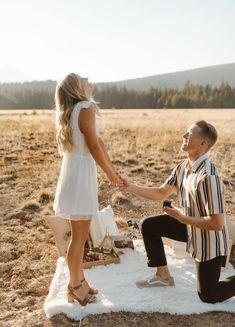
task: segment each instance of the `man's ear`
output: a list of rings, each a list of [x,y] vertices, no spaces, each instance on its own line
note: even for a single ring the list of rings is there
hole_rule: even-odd
[[[201,146],[203,146],[207,145],[208,147],[208,140],[207,139],[203,139],[201,142]]]

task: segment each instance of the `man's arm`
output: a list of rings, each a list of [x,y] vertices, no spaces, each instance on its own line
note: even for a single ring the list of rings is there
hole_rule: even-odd
[[[163,184],[159,187],[144,187],[138,186],[129,182],[126,180],[124,180],[124,185],[119,188],[122,192],[129,192],[133,193],[138,196],[151,200],[163,200],[172,194],[176,191],[175,187],[166,183]]]
[[[176,219],[182,223],[186,224],[191,225],[198,228],[208,230],[213,230],[218,231],[223,229],[224,221],[224,215],[222,214],[212,214],[207,216],[201,217],[195,217],[187,216],[181,213],[180,209],[174,208],[164,207],[164,210],[167,214]]]

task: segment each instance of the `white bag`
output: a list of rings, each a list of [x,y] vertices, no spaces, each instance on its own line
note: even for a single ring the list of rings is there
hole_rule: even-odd
[[[114,219],[114,214],[112,209],[110,205],[98,212],[98,218],[92,220],[90,228],[90,234],[94,247],[99,247],[107,233],[111,236],[112,235],[119,235],[118,229]],[[46,216],[45,219],[54,233],[56,243],[58,251],[60,256],[66,256],[67,249],[70,239],[69,235],[70,229],[69,221],[65,219],[60,218],[56,218],[52,216]]]
[[[108,206],[101,210],[98,214],[98,218],[91,221],[90,230],[90,234],[93,244],[94,247],[99,247],[101,244],[106,234],[110,235],[111,236],[116,235],[120,235],[114,218],[114,214],[111,206],[109,204]]]
[[[59,254],[59,256],[66,256],[68,246],[70,239],[69,235],[70,229],[69,221],[65,219],[59,218],[52,216],[48,216],[44,218],[52,230],[55,237],[56,244]]]

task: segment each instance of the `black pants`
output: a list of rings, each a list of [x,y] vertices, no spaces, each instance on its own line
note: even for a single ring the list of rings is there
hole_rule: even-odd
[[[155,267],[167,265],[163,243],[161,237],[165,237],[182,242],[187,242],[187,230],[185,225],[167,215],[158,216],[146,218],[142,223],[142,233],[147,254],[149,267]],[[212,303],[221,302],[231,297],[235,296],[235,276],[232,276],[223,281],[219,281],[221,269],[221,267],[225,260],[225,256],[220,256],[204,262],[195,261],[197,274],[197,282],[198,295],[203,302]]]

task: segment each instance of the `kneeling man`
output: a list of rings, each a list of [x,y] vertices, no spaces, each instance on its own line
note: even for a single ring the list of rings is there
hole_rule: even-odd
[[[181,148],[187,153],[187,158],[178,165],[173,171],[170,177],[159,187],[153,188],[137,186],[125,180],[124,186],[119,189],[123,192],[131,192],[146,199],[157,200],[163,200],[175,192],[177,192],[180,201],[181,209],[174,207],[163,207],[166,214],[158,216],[147,218],[143,221],[141,229],[147,254],[149,267],[156,267],[156,274],[150,279],[143,280],[136,283],[138,287],[169,286],[174,286],[174,280],[168,269],[163,243],[161,237],[164,237],[187,243],[187,250],[195,260],[197,274],[198,288],[198,295],[203,302],[212,303],[221,302],[235,295],[235,276],[232,276],[223,281],[219,281],[221,269],[225,264],[228,253],[228,236],[225,224],[225,210],[223,194],[223,184],[214,165],[208,158],[206,154],[210,148],[214,145],[217,139],[217,133],[215,128],[210,124],[205,121],[198,121],[190,127],[183,136],[183,140]]]

